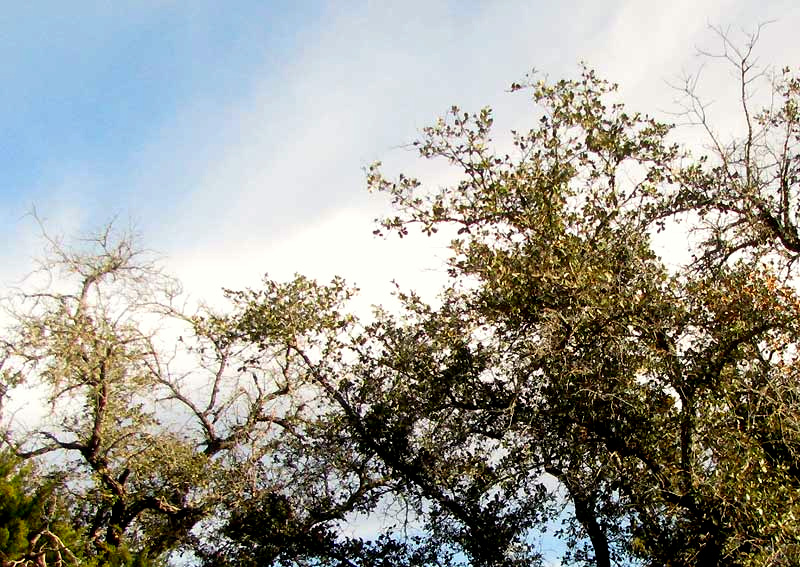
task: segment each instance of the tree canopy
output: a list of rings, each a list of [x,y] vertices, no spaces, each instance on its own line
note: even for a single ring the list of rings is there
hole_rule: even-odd
[[[548,529],[564,541],[564,563],[579,565],[790,565],[800,557],[800,297],[797,293],[800,78],[791,68],[771,73],[755,67],[754,38],[740,49],[723,37],[722,61],[737,69],[743,135],[726,140],[716,133],[695,90],[686,88],[684,118],[707,132],[709,150],[699,157],[675,141],[674,127],[624,107],[614,86],[585,67],[576,79],[514,83],[510,89],[530,96],[538,114],[532,129],[514,132],[511,148],[493,142],[491,109],[470,113],[455,107],[413,144],[421,158],[440,160],[453,170],[453,184],[435,188],[409,175],[386,176],[378,163],[366,172],[369,189],[389,196],[393,208],[375,232],[404,236],[414,229],[450,241],[446,287],[434,305],[410,290],[398,290],[399,310],[376,308],[372,317],[356,317],[349,304],[355,290],[338,278],[325,285],[301,276],[285,283],[264,279],[263,288],[227,291],[228,309],[187,308],[178,288],[127,235],[108,230],[74,248],[50,237],[42,269],[49,280],[8,294],[6,306],[13,320],[2,342],[0,403],[24,384],[46,389],[51,412],[31,431],[18,431],[7,421],[0,477],[0,559],[4,565],[128,564],[398,566],[535,566],[544,561],[536,541]],[[676,264],[661,257],[654,241],[670,230],[687,261]],[[767,81],[773,94],[765,108],[752,108],[756,82]]]

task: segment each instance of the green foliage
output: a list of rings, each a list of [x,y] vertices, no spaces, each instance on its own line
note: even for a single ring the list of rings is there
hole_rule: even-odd
[[[57,479],[49,479],[36,474],[30,464],[23,464],[6,449],[0,452],[0,562],[4,565],[46,565],[51,564],[78,565],[82,554],[82,534],[69,522],[66,504],[58,493],[59,484]]]
[[[425,309],[410,297],[407,316],[376,333],[393,388],[372,394],[391,400],[391,423],[402,424],[402,450],[412,454],[427,441],[422,424],[433,420],[438,445],[452,454],[469,451],[484,465],[460,481],[467,491],[425,495],[442,503],[443,513],[465,527],[489,510],[478,487],[487,485],[505,507],[491,508],[493,529],[513,517],[509,533],[496,528],[480,547],[492,550],[490,558],[461,541],[474,564],[501,564],[509,544],[524,541],[527,527],[541,525],[547,502],[518,497],[532,492],[543,477],[554,477],[566,492],[573,514],[563,529],[572,563],[605,565],[637,559],[651,565],[741,565],[782,564],[797,553],[797,389],[792,380],[797,364],[799,298],[789,279],[797,252],[792,245],[797,178],[796,80],[786,71],[774,88],[782,102],[757,115],[747,112],[749,75],[742,75],[748,131],[743,142],[716,143],[717,155],[691,163],[667,138],[669,128],[611,101],[616,89],[586,69],[578,80],[531,84],[528,90],[543,112],[536,128],[514,135],[515,156],[494,153],[490,139],[492,120],[489,110],[470,115],[455,108],[417,143],[422,158],[442,158],[460,172],[460,182],[430,191],[408,175],[389,181],[375,164],[367,175],[370,188],[390,195],[398,214],[384,220],[381,228],[404,235],[414,225],[430,236],[445,228],[452,234],[449,287],[441,310]],[[666,268],[650,242],[664,219],[696,213],[698,231],[709,236],[694,251],[697,261],[679,270]],[[437,454],[436,476],[424,480],[444,489],[458,465]],[[414,338],[399,350],[395,342],[398,332]],[[454,421],[438,421],[435,407]],[[738,67],[750,70],[747,51]],[[413,387],[415,403],[402,402]],[[396,448],[394,437],[377,441]],[[384,418],[381,431],[396,430]],[[482,361],[465,367],[465,359]]]

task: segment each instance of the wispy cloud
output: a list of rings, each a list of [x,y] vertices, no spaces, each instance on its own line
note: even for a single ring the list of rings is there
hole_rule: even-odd
[[[494,107],[499,130],[531,123],[531,109],[524,96],[505,94],[504,88],[534,66],[551,77],[575,73],[577,60],[584,59],[621,85],[623,98],[634,108],[667,109],[673,99],[664,82],[692,65],[695,47],[708,39],[708,22],[739,27],[778,15],[782,18],[764,39],[765,59],[779,63],[797,59],[792,27],[800,18],[794,3],[721,0],[654,4],[620,0],[608,3],[454,2],[311,4],[301,13],[289,3],[269,11],[244,3],[238,15],[225,17],[203,2],[191,10],[161,2],[137,11],[129,23],[111,13],[85,18],[85,31],[76,15],[63,29],[48,19],[47,30],[61,32],[61,45],[80,37],[66,62],[86,58],[77,80],[102,80],[101,66],[118,65],[107,77],[110,94],[136,70],[155,64],[149,84],[137,83],[136,89],[151,88],[148,105],[162,97],[168,114],[133,105],[135,116],[96,93],[99,114],[108,105],[122,151],[95,151],[89,146],[63,157],[57,144],[48,158],[48,190],[33,190],[38,184],[20,184],[48,217],[65,207],[84,223],[97,224],[114,212],[137,220],[150,247],[163,251],[191,290],[252,283],[258,273],[339,272],[363,283],[398,277],[394,256],[407,249],[410,256],[429,254],[412,247],[381,244],[371,238],[371,219],[379,213],[383,201],[366,195],[361,167],[381,158],[391,170],[414,168],[414,155],[401,147],[454,102],[470,110],[488,104]],[[20,199],[9,208],[7,240],[19,229]],[[32,71],[22,74],[36,104],[50,104],[31,81]],[[138,57],[133,38],[145,36],[156,42]],[[55,92],[77,92],[65,71],[62,84],[49,87]],[[104,25],[129,42],[129,48],[98,28]],[[96,54],[107,40],[116,56]],[[77,115],[78,124],[88,132],[97,127]],[[165,42],[146,30],[166,29]],[[67,113],[69,106],[54,106]]]

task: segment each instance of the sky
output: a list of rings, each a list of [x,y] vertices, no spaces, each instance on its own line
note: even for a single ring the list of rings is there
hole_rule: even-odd
[[[214,303],[223,287],[257,286],[262,274],[284,279],[296,272],[327,280],[337,273],[360,286],[369,302],[383,302],[395,278],[403,287],[435,289],[447,251],[438,243],[419,238],[382,240],[373,236],[374,218],[390,212],[382,198],[366,192],[364,168],[379,159],[389,172],[414,171],[419,161],[406,145],[454,103],[467,111],[492,106],[499,131],[530,126],[535,112],[525,94],[507,92],[532,69],[552,79],[575,76],[581,60],[620,86],[621,97],[631,107],[670,121],[675,93],[668,84],[703,65],[697,49],[716,49],[720,41],[708,25],[729,29],[734,41],[768,20],[757,49],[762,65],[799,65],[800,2],[796,0],[689,0],[519,1],[515,0],[297,1],[180,2],[171,0],[97,1],[76,2],[12,2],[0,12],[0,270],[0,286],[12,285],[30,270],[43,245],[30,211],[35,210],[51,234],[89,234],[113,219],[121,226],[134,225],[144,246],[160,254],[165,269],[180,278],[191,295]],[[721,125],[738,126],[728,104],[734,83],[728,74],[708,71],[701,84]],[[425,169],[435,184],[437,170]]]
[[[35,209],[52,234],[89,234],[111,220],[137,228],[144,246],[161,254],[166,270],[178,276],[192,295],[214,301],[222,287],[256,286],[264,273],[283,279],[298,271],[324,280],[337,273],[358,284],[375,303],[389,292],[392,278],[408,287],[434,286],[447,251],[432,242],[373,238],[373,218],[389,212],[384,199],[366,192],[364,168],[375,160],[383,161],[388,172],[413,171],[419,161],[406,145],[453,104],[471,110],[492,106],[499,131],[530,125],[534,110],[525,95],[506,91],[532,69],[552,79],[575,75],[582,60],[619,85],[628,106],[666,118],[675,96],[666,83],[702,64],[696,49],[719,46],[709,24],[730,28],[733,38],[771,19],[758,47],[765,65],[797,64],[800,48],[794,33],[800,23],[800,5],[793,0],[754,1],[718,0],[563,2],[528,1],[234,2],[152,0],[132,2],[15,2],[0,13],[0,94],[0,216],[0,284],[10,285],[29,270],[43,245],[30,211]],[[703,87],[720,90],[734,84],[714,79]]]

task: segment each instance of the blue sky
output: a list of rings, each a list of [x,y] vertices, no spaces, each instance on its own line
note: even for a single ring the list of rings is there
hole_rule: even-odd
[[[99,200],[97,215],[107,208],[123,210],[134,205],[129,181],[131,170],[141,166],[138,152],[152,142],[186,105],[203,104],[210,114],[251,90],[258,79],[279,82],[289,58],[308,33],[314,33],[315,11],[267,9],[255,3],[239,11],[197,2],[186,8],[170,3],[128,3],[130,9],[119,8],[124,3],[96,2],[92,7],[78,12],[66,4],[52,3],[45,9],[28,7],[7,11],[0,21],[3,31],[0,47],[6,55],[0,67],[6,89],[4,109],[0,115],[6,134],[0,165],[4,174],[2,193],[4,199],[25,203],[54,191],[41,183],[51,177],[57,179],[72,170],[83,170],[98,179],[96,187],[76,188],[78,200]],[[195,139],[194,143],[201,152],[204,140]]]
[[[653,112],[669,109],[672,97],[664,82],[697,65],[695,47],[715,44],[708,23],[750,29],[758,21],[775,19],[761,44],[762,61],[779,65],[797,63],[800,11],[795,1],[679,0],[670,3],[633,0],[546,2],[542,1],[230,2],[152,0],[135,2],[13,3],[0,14],[0,94],[0,212],[4,242],[0,280],[6,285],[28,269],[39,248],[36,225],[25,215],[34,205],[53,232],[88,232],[115,216],[139,228],[145,245],[164,254],[166,264],[197,296],[215,295],[220,286],[254,285],[264,271],[281,277],[299,271],[324,278],[338,272],[368,288],[386,291],[393,276],[411,286],[421,284],[440,263],[442,251],[419,242],[409,245],[377,241],[371,237],[371,219],[386,209],[380,198],[366,194],[362,167],[380,158],[393,170],[414,168],[415,157],[400,147],[454,103],[469,110],[492,105],[500,129],[524,126],[532,113],[524,96],[507,94],[506,87],[534,67],[553,78],[574,74],[581,59],[621,85],[622,96],[631,106]]]

